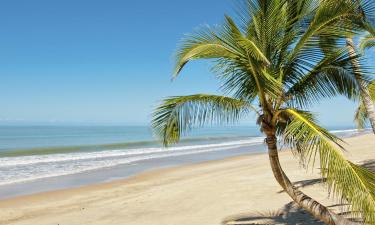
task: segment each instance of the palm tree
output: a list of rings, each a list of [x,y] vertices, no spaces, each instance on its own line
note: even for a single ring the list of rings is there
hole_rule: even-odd
[[[368,84],[362,77],[361,67],[358,61],[355,57],[351,60],[351,61],[353,68],[359,72],[355,73],[354,73],[356,81],[357,81],[358,85],[360,88],[360,96],[359,98],[360,106],[365,112],[367,118],[370,122],[374,135],[375,133],[375,107],[374,102],[367,86]],[[353,56],[357,55],[355,45],[352,37],[348,37],[347,40],[347,47],[349,52],[351,56]],[[367,44],[371,44],[371,41],[367,43]]]
[[[365,49],[369,49],[373,47],[375,47],[375,29],[371,24],[367,23],[364,27],[368,31],[366,35],[360,39],[360,48],[363,53]],[[365,128],[366,122],[371,119],[368,113],[365,103],[361,98],[359,102],[360,103],[358,108],[356,111],[355,116],[355,120],[359,129],[361,129]],[[375,80],[369,83],[366,87],[371,98],[372,102],[375,102]]]
[[[374,46],[375,42],[374,37],[375,31],[370,22],[368,16],[369,15],[373,14],[375,0],[355,0],[358,2],[354,6],[353,11],[360,17],[354,17],[353,24],[360,26],[364,30],[370,31],[369,33],[363,40],[361,44],[362,49],[368,48]],[[361,111],[362,115],[366,115],[367,120],[369,120],[374,134],[375,134],[375,107],[373,99],[369,90],[367,86],[367,83],[363,81],[362,77],[361,68],[357,59],[354,56],[351,61],[352,65],[359,73],[355,73],[355,77],[359,87],[360,87],[360,96],[359,100],[360,104],[359,109],[362,109],[356,113],[356,120],[359,114],[357,113]],[[357,55],[357,51],[354,43],[353,36],[349,36],[346,41],[346,45],[351,56]],[[342,4],[351,4],[352,1],[340,0],[339,3]],[[361,125],[359,121],[356,122]]]
[[[333,212],[296,188],[284,172],[280,163],[278,153],[278,141],[282,142],[291,147],[304,165],[312,167],[316,159],[320,162],[321,175],[327,180],[327,185],[333,193],[351,204],[351,208],[355,216],[360,216],[368,224],[375,224],[375,175],[367,170],[346,160],[342,152],[342,141],[330,133],[316,122],[314,114],[306,110],[309,106],[323,98],[341,94],[351,99],[357,99],[361,91],[352,73],[358,73],[358,68],[351,64],[352,58],[359,59],[357,55],[350,54],[346,48],[337,48],[337,42],[345,43],[345,37],[352,35],[353,29],[351,19],[354,15],[351,6],[338,4],[333,0],[321,2],[310,0],[246,0],[239,14],[239,25],[227,15],[224,24],[215,28],[205,27],[184,39],[178,52],[174,78],[178,75],[186,64],[191,60],[208,59],[212,62],[214,71],[222,83],[223,96],[207,94],[171,97],[166,99],[154,112],[152,124],[156,134],[161,137],[165,146],[177,143],[183,135],[193,128],[209,124],[234,123],[251,112],[257,113],[259,127],[265,136],[271,167],[276,180],[289,196],[301,207],[327,224],[342,224],[350,222]],[[329,41],[329,37],[335,37],[335,42]]]

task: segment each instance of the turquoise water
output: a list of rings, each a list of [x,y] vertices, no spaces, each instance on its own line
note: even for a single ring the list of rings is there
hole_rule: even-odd
[[[151,140],[152,136],[149,128],[144,126],[140,127],[134,126],[125,127],[113,126],[4,126],[0,128],[0,150],[19,149],[46,147],[73,146],[82,145],[108,144],[124,142],[130,142]]]
[[[249,127],[204,128],[192,133],[188,138],[184,138],[179,145],[167,149],[162,147],[159,141],[154,138],[149,127],[145,126],[2,126],[0,130],[0,185],[30,181],[39,179],[80,173],[153,159],[187,155],[226,150],[243,146],[247,146],[261,143],[263,139],[259,137],[260,133],[256,127]]]
[[[200,129],[192,133],[188,138],[184,138],[180,144],[169,148],[163,148],[153,136],[151,130],[146,126],[2,126],[0,130],[0,186],[37,180],[67,175],[80,174],[87,172],[111,168],[122,165],[129,165],[150,160],[178,157],[227,151],[241,148],[249,150],[251,146],[262,145],[264,140],[257,127],[246,126],[213,128]],[[356,132],[355,130],[347,130],[343,128],[335,127],[337,135],[350,135]]]
[[[0,127],[0,156],[9,156],[28,155],[88,151],[96,151],[120,148],[130,148],[152,146],[160,146],[160,142],[153,135],[151,129],[147,126],[4,126]],[[180,144],[199,143],[210,142],[227,139],[231,140],[246,137],[259,136],[258,128],[254,127],[228,127],[224,128],[204,128],[195,130],[187,137],[183,138]]]

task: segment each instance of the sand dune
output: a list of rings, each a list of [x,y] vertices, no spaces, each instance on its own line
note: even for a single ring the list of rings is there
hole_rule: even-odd
[[[317,224],[313,219],[307,220],[308,215],[296,209],[289,203],[290,199],[279,187],[275,182],[269,166],[267,155],[263,154],[245,156],[175,168],[166,169],[144,173],[126,180],[74,189],[45,193],[5,200],[0,202],[0,224],[32,225],[105,225],[115,224],[138,225],[211,225],[220,224],[224,221],[233,224],[246,224],[254,221],[259,222],[283,224],[291,220],[298,224],[300,220],[307,224]],[[289,151],[285,151],[280,154],[282,162],[288,175],[310,195],[328,205],[335,205],[334,201],[327,199],[327,193],[324,188],[319,182],[317,172],[307,171],[302,169]],[[365,163],[371,166],[371,160],[375,158],[375,139],[373,135],[364,135],[347,139],[348,158],[358,163]]]

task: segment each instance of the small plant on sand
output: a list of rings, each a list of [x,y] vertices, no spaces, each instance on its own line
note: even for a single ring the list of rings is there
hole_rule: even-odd
[[[286,193],[301,207],[326,224],[346,224],[351,222],[345,218],[336,214],[295,187],[283,170],[278,157],[278,143],[282,142],[291,147],[304,165],[312,167],[317,160],[322,176],[326,181],[331,193],[349,203],[354,214],[361,217],[366,224],[375,224],[375,175],[367,170],[350,162],[344,157],[342,140],[330,133],[318,124],[315,115],[306,110],[313,104],[324,98],[343,95],[351,99],[358,99],[360,95],[360,88],[356,79],[367,82],[365,65],[361,65],[361,71],[350,62],[355,59],[360,63],[360,57],[349,52],[346,46],[346,38],[355,34],[358,28],[352,20],[361,17],[353,11],[357,3],[338,4],[335,0],[318,1],[310,0],[246,0],[239,13],[238,22],[226,15],[224,25],[215,28],[205,27],[184,39],[177,55],[175,74],[176,77],[190,60],[209,59],[213,66],[213,70],[222,84],[221,88],[225,96],[202,94],[167,98],[154,112],[152,125],[166,146],[177,143],[181,137],[194,127],[200,127],[206,124],[220,124],[236,122],[248,113],[255,112],[258,118],[257,123],[265,136],[271,167],[275,178]]]

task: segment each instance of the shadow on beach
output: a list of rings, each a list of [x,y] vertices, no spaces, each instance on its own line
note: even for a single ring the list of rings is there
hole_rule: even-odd
[[[367,169],[375,173],[375,160],[366,160],[368,161],[364,161],[363,164],[360,165]]]
[[[308,225],[323,225],[325,224],[316,220],[312,217],[305,211],[299,208],[295,203],[291,202],[286,205],[281,209],[277,211],[265,212],[259,212],[246,214],[242,214],[234,216],[231,216],[225,219],[222,223],[224,225],[261,225],[281,224],[290,225],[295,225],[299,224]]]
[[[294,202],[290,202],[281,209],[277,211],[248,213],[230,216],[223,220],[222,225],[269,225],[273,224],[296,225],[323,225],[324,223],[317,220],[312,217],[309,213],[302,209],[297,206]],[[302,188],[325,183],[325,179],[311,179],[309,180],[298,181],[293,184],[297,187]],[[349,206],[345,204],[338,204],[329,206],[327,207],[332,208],[340,207],[341,211],[340,215],[344,215],[352,217],[351,212],[344,210],[349,208]],[[367,160],[362,163],[361,166],[375,173],[375,160]],[[360,222],[360,220],[352,219],[353,221]],[[282,193],[285,191],[280,191],[277,193]]]

